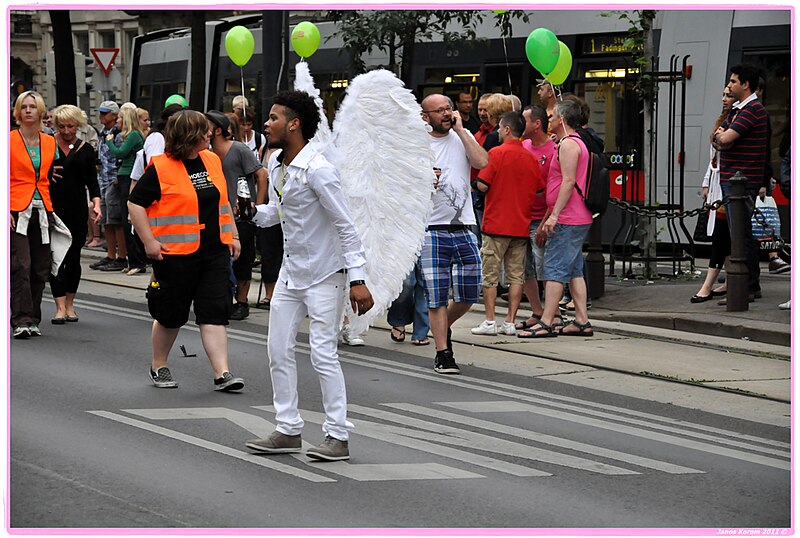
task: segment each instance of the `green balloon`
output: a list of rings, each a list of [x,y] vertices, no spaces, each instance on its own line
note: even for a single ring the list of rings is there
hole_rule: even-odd
[[[320,43],[320,34],[318,29],[312,22],[304,21],[298,24],[292,32],[291,37],[292,47],[298,55],[304,58],[308,58],[316,52]]]
[[[492,10],[493,13],[498,14],[502,14],[507,13],[507,10]]]
[[[178,104],[184,107],[188,107],[188,103],[185,98],[185,97],[179,94],[170,95],[165,101],[164,108],[165,108],[173,104]]]
[[[551,72],[557,63],[560,51],[557,37],[553,32],[545,28],[539,28],[532,31],[526,40],[525,49],[528,60],[540,73],[547,74]]]
[[[559,41],[558,42],[560,50],[558,60],[553,70],[544,77],[554,85],[561,85],[567,78],[570,73],[572,66],[572,54],[568,47],[563,42]]]
[[[238,66],[242,67],[247,64],[253,54],[255,45],[254,39],[252,33],[248,29],[243,26],[235,26],[226,33],[225,44],[226,51],[230,59]]]

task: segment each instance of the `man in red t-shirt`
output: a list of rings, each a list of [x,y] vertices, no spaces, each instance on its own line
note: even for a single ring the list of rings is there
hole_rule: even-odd
[[[478,327],[472,329],[472,334],[494,335],[498,333],[510,335],[515,335],[514,321],[521,299],[524,276],[524,264],[529,238],[529,229],[536,192],[545,188],[539,163],[532,153],[523,148],[520,138],[525,130],[525,122],[521,113],[511,111],[501,117],[498,133],[502,144],[489,151],[489,165],[480,171],[479,176],[473,183],[474,188],[486,193],[485,207],[483,216],[481,257],[482,261],[482,281],[486,318]],[[495,307],[501,262],[505,270],[506,280],[509,286],[509,302],[508,313],[504,322],[499,328],[495,322]]]

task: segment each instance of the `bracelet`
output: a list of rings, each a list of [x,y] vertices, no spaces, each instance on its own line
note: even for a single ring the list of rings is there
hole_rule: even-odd
[[[233,236],[234,241],[235,240],[239,240],[240,239],[239,236]]]
[[[354,280],[350,282],[350,287],[361,285],[365,285],[366,284],[365,280]]]

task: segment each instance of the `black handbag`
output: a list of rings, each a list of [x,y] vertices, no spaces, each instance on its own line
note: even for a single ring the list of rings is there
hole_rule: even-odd
[[[711,242],[711,238],[707,234],[707,230],[709,215],[709,211],[704,211],[699,214],[697,218],[696,224],[693,236],[693,240],[696,242]]]

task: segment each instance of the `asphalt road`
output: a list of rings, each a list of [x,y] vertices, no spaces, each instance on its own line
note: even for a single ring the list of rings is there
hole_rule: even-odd
[[[353,424],[350,462],[317,463],[302,455],[264,456],[250,454],[243,443],[273,430],[264,328],[239,322],[230,329],[231,367],[247,384],[242,394],[214,393],[211,371],[194,325],[182,329],[169,363],[180,386],[177,390],[156,389],[148,380],[151,320],[141,303],[84,294],[78,308],[81,319],[77,324],[44,327],[44,337],[11,343],[10,394],[10,528],[68,527],[205,528],[424,527],[463,528],[608,528],[790,527],[789,430],[567,384],[462,365],[461,377],[438,376],[431,371],[432,359],[406,354],[396,346],[341,348]],[[322,440],[320,387],[308,359],[304,334],[298,350],[300,402],[306,424],[303,441],[313,446]],[[198,357],[181,357],[180,344]]]

